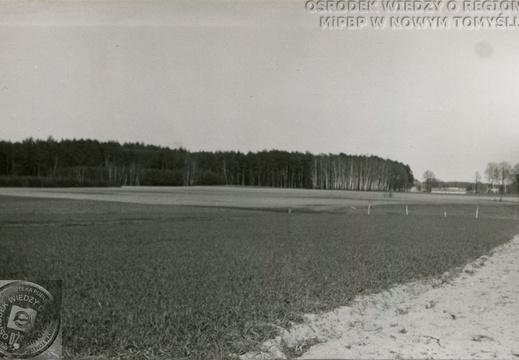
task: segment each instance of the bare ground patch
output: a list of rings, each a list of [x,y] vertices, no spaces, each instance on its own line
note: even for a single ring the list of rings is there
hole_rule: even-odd
[[[422,359],[441,358],[493,358],[510,359],[519,357],[519,313],[517,309],[519,298],[519,235],[511,241],[495,249],[490,256],[482,256],[453,274],[447,273],[440,278],[397,286],[381,293],[357,298],[350,305],[322,315],[306,315],[304,323],[282,331],[280,336],[265,343],[262,352],[244,354],[241,359],[266,359],[291,357],[295,355],[309,359],[336,358],[418,358]]]

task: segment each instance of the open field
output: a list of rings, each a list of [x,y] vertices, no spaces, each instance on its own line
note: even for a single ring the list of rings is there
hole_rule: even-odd
[[[0,188],[0,195],[8,195],[29,197],[113,201],[120,202],[148,204],[200,206],[258,209],[283,209],[292,208],[316,211],[328,211],[341,212],[347,210],[351,206],[383,205],[394,204],[428,204],[432,203],[465,204],[489,203],[499,202],[499,195],[452,195],[417,193],[398,193],[314,190],[247,187],[217,186],[213,187],[137,187],[101,188]],[[501,202],[519,204],[517,196],[505,196]]]
[[[376,292],[396,284],[436,276],[467,263],[508,241],[519,231],[514,215],[517,199],[501,202],[464,196],[397,194],[389,199],[382,193],[367,193],[235,188],[125,188],[121,189],[0,189],[0,198],[0,277],[4,279],[21,278],[59,278],[64,280],[64,326],[63,341],[67,356],[73,358],[94,355],[128,358],[161,357],[225,358],[250,351],[284,327],[301,320],[304,314],[327,311],[346,304],[357,295]],[[476,205],[479,201],[479,219],[475,218]],[[408,203],[409,217],[404,211]],[[367,203],[372,205],[368,216]]]

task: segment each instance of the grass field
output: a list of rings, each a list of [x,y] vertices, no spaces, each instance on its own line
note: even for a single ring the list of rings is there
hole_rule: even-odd
[[[343,212],[349,210],[350,206],[384,205],[393,204],[469,204],[502,202],[519,204],[518,197],[509,195],[502,197],[498,195],[480,195],[476,196],[415,193],[396,193],[290,189],[250,187],[216,186],[212,187],[137,187],[103,188],[0,188],[0,195],[11,195],[29,197],[111,201],[130,203],[172,205],[179,205],[213,207],[224,207],[250,209],[286,210],[288,207],[302,210]]]
[[[189,207],[185,190],[175,199],[174,191],[152,191],[159,205],[154,205],[149,196],[133,194],[147,201],[103,201],[39,198],[36,192],[27,197],[0,196],[0,277],[4,279],[25,278],[56,278],[64,280],[64,324],[63,341],[67,358],[96,355],[133,359],[155,357],[225,358],[248,351],[275,334],[278,326],[286,327],[302,319],[302,314],[329,310],[348,303],[354,296],[387,288],[394,284],[438,275],[481,256],[519,232],[518,221],[514,220],[515,203],[463,197],[446,197],[422,196],[422,202],[397,196],[386,199],[383,194],[303,191],[299,193],[254,189],[219,190],[207,189],[210,195],[199,192]],[[97,189],[73,192],[94,197]],[[479,219],[475,218],[476,205],[479,201]],[[373,204],[367,216],[367,202]],[[244,208],[248,198],[251,209]],[[403,204],[408,204],[409,217]],[[202,206],[205,201],[213,206]]]

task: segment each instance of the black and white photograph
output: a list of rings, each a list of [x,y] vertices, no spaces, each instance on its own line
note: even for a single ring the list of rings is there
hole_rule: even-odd
[[[0,0],[0,358],[45,360],[141,360],[212,359],[233,360],[320,359],[519,359],[519,0]]]

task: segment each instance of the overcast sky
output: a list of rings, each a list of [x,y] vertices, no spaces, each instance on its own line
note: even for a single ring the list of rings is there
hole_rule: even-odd
[[[321,153],[372,154],[409,164],[416,178],[422,179],[422,173],[430,168],[440,180],[473,181],[475,172],[483,173],[488,161],[519,163],[519,30],[390,30],[324,30],[319,28],[319,15],[305,11],[305,1],[120,1],[62,2],[40,1],[28,2],[2,0],[0,6],[0,139],[18,141],[27,138],[85,138],[145,143],[193,150],[238,150],[243,152],[275,149]]]

